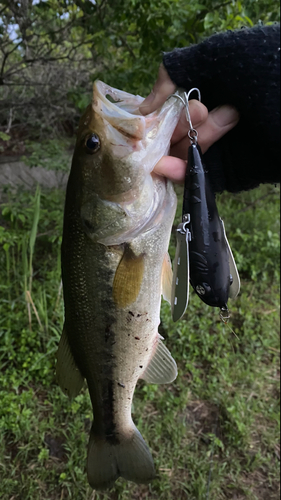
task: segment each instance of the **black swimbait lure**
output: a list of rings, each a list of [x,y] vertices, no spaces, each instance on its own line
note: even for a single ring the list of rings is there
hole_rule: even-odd
[[[177,229],[177,246],[174,267],[172,293],[172,310],[173,320],[176,321],[182,317],[187,307],[189,291],[189,281],[201,300],[210,306],[220,308],[222,317],[227,317],[228,313],[227,301],[229,297],[233,298],[238,294],[240,287],[238,272],[226,236],[223,223],[219,216],[214,195],[207,172],[203,164],[201,151],[197,141],[197,132],[193,129],[188,111],[187,118],[190,124],[190,130],[189,135],[191,142],[188,152],[188,169],[185,179],[182,216],[182,222]],[[188,99],[191,92],[198,89],[192,89],[185,97],[188,110]]]

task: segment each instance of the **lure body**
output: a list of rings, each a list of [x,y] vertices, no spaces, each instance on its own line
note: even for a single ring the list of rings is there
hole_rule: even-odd
[[[182,100],[186,107],[186,117],[190,127],[188,135],[191,142],[188,152],[188,164],[189,168],[186,173],[183,202],[182,222],[177,229],[177,240],[176,257],[174,263],[171,299],[171,306],[173,321],[178,321],[184,314],[188,303],[189,289],[189,281],[197,294],[207,305],[221,308],[220,316],[223,321],[229,319],[227,306],[228,298],[234,298],[238,295],[240,288],[240,279],[230,246],[227,239],[223,222],[219,217],[216,205],[215,196],[212,190],[208,174],[203,165],[201,150],[197,142],[198,133],[192,126],[188,104],[189,95],[197,90],[199,101],[201,101],[201,93],[196,87],[183,96],[172,94]]]
[[[189,246],[190,282],[198,296],[207,304],[214,307],[227,308],[227,304],[231,279],[229,261],[229,253],[223,225],[217,210],[214,193],[212,191],[208,175],[203,166],[200,148],[197,144],[191,144],[188,153],[188,164],[190,168],[186,176],[184,201],[183,202],[183,214],[190,214],[190,219],[189,228],[191,235]]]

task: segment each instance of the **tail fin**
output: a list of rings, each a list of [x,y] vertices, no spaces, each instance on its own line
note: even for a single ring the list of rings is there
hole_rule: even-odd
[[[88,451],[87,468],[88,479],[89,483],[93,489],[100,490],[111,488],[118,477],[122,477],[133,482],[142,484],[148,483],[155,477],[154,463],[149,449],[137,428],[132,423],[132,427],[126,435],[118,434],[118,438],[113,441],[107,440],[94,431],[93,427],[91,431]]]

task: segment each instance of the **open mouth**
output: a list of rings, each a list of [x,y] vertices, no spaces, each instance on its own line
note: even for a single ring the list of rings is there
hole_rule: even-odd
[[[129,115],[135,115],[141,116],[139,109],[140,104],[143,102],[144,98],[140,96],[131,94],[121,90],[111,87],[104,83],[100,81],[96,81],[94,85],[94,98],[96,93],[97,97],[103,100],[103,101],[107,100],[111,105],[111,109],[115,107],[124,112],[124,116]]]
[[[152,172],[155,166],[162,156],[168,154],[170,146],[170,142],[172,134],[178,122],[183,105],[179,99],[173,98],[168,100],[158,109],[149,115],[143,116],[139,110],[139,106],[143,102],[144,98],[138,95],[134,95],[114,88],[100,81],[96,81],[94,84],[92,106],[94,113],[102,120],[104,133],[107,141],[111,148],[112,155],[121,160],[128,158],[132,165],[136,163],[145,174]]]

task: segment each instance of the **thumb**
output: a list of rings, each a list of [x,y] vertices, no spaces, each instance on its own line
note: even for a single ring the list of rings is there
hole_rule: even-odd
[[[159,68],[158,77],[153,89],[147,98],[143,102],[139,107],[140,111],[144,116],[154,111],[160,107],[171,94],[175,92],[176,86],[172,81],[162,63]]]

